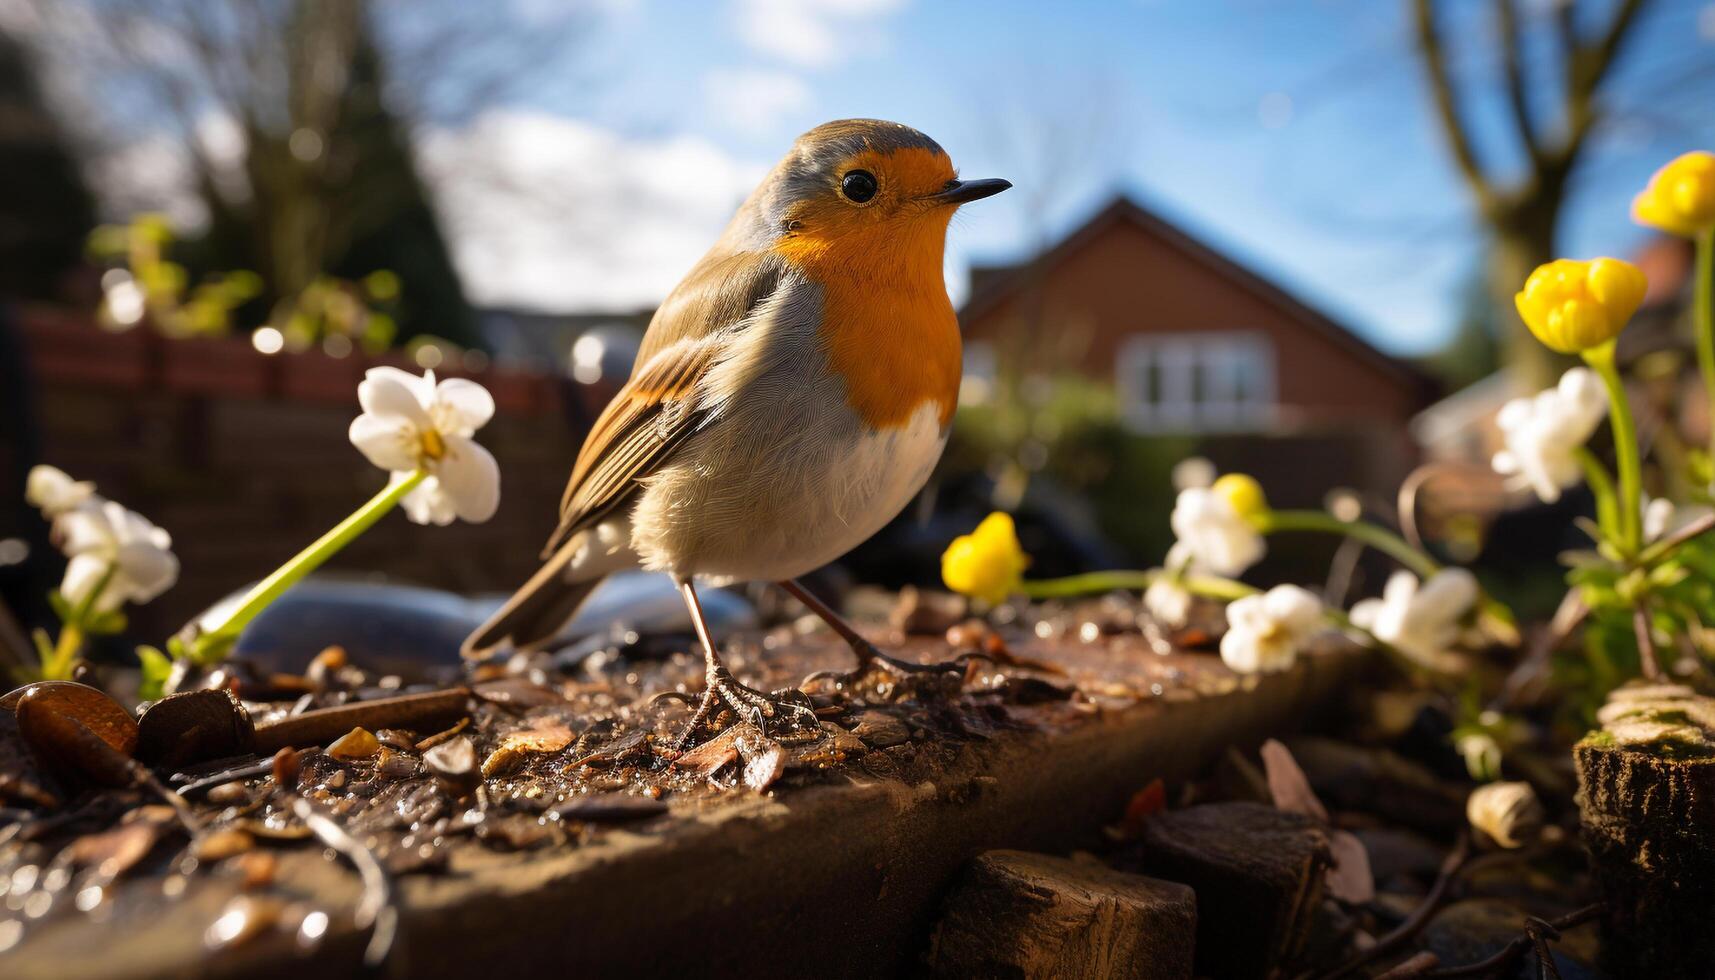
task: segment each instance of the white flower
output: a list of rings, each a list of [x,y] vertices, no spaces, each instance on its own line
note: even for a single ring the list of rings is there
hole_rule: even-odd
[[[1233,670],[1242,673],[1268,672],[1286,669],[1292,665],[1298,652],[1321,625],[1322,603],[1316,596],[1299,586],[1281,585],[1263,594],[1247,596],[1234,601],[1227,607],[1228,630],[1222,639],[1220,649],[1222,660]]]
[[[357,393],[364,412],[352,422],[348,438],[374,465],[392,472],[394,484],[405,479],[421,467],[429,476],[401,501],[409,518],[418,523],[449,524],[456,518],[475,523],[487,521],[499,506],[499,471],[493,456],[471,438],[494,414],[493,397],[480,385],[464,379],[449,379],[436,383],[432,370],[419,377],[392,367],[370,368]]]
[[[1498,777],[1503,759],[1503,749],[1494,736],[1486,731],[1476,731],[1461,736],[1456,740],[1455,748],[1466,764],[1468,774],[1475,780],[1489,780]]]
[[[1350,615],[1351,621],[1416,661],[1437,670],[1457,669],[1459,661],[1449,652],[1463,633],[1462,621],[1477,599],[1478,587],[1475,578],[1466,569],[1450,568],[1436,573],[1425,584],[1409,571],[1396,571],[1387,583],[1381,599],[1366,599],[1353,606]]]
[[[1576,367],[1565,372],[1557,386],[1531,397],[1511,400],[1504,405],[1496,418],[1507,447],[1493,456],[1492,469],[1506,477],[1509,490],[1530,489],[1546,504],[1558,501],[1563,490],[1578,483],[1583,473],[1575,455],[1602,420],[1608,408],[1607,398],[1597,375],[1588,368]]]
[[[1712,511],[1710,507],[1696,504],[1681,506],[1666,498],[1651,499],[1646,496],[1643,503],[1642,520],[1642,530],[1646,542],[1654,542],[1669,536],[1708,516]]]
[[[1175,548],[1189,569],[1229,577],[1240,575],[1264,556],[1266,547],[1263,537],[1249,521],[1235,509],[1226,496],[1209,487],[1189,487],[1180,491],[1169,521],[1177,539]],[[1171,552],[1168,563],[1173,564]]]
[[[125,602],[144,603],[161,594],[177,580],[179,564],[172,552],[170,535],[140,515],[110,500],[79,508],[62,515],[59,526],[64,538],[61,548],[70,558],[60,591],[73,608],[82,604],[97,588],[101,589],[91,607],[99,613],[114,610]]]
[[[1496,782],[1477,787],[1468,797],[1466,811],[1469,824],[1501,847],[1509,849],[1520,847],[1536,837],[1544,823],[1544,810],[1531,785],[1525,782]]]
[[[1171,469],[1171,481],[1175,490],[1208,487],[1214,483],[1217,473],[1214,463],[1205,457],[1193,456],[1180,461]]]
[[[1174,577],[1163,575],[1148,586],[1143,595],[1145,607],[1158,623],[1169,628],[1181,627],[1187,622],[1192,600],[1191,594]]]
[[[98,500],[94,493],[95,487],[91,481],[75,481],[63,471],[48,465],[33,466],[26,477],[25,501],[41,510],[44,516],[51,521],[93,500]]]

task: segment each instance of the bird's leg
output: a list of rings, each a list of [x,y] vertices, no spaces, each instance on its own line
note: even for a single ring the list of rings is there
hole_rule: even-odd
[[[802,687],[823,679],[833,679],[840,687],[859,679],[872,667],[878,667],[901,678],[925,674],[962,674],[966,668],[962,661],[923,664],[897,659],[881,652],[833,609],[823,602],[796,580],[784,580],[776,584],[808,608],[850,646],[859,663],[851,672],[818,671],[805,678]]]
[[[766,695],[737,681],[723,662],[712,639],[693,585],[687,579],[679,581],[678,586],[705,654],[705,692],[686,728],[674,745],[675,750],[684,748],[696,731],[723,701],[738,716],[750,720],[766,733],[769,720],[778,718],[784,714],[792,716],[792,726],[806,725],[819,730],[819,721],[803,692],[789,690]]]

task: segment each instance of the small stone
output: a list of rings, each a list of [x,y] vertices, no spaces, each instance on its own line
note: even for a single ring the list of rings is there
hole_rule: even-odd
[[[889,613],[890,625],[908,634],[932,635],[944,632],[959,622],[965,613],[967,603],[962,597],[946,592],[924,591],[908,585],[900,590],[896,604]]]
[[[221,805],[234,805],[249,801],[249,792],[241,781],[235,780],[214,787],[208,791],[207,798],[210,802]]]
[[[873,748],[886,748],[910,741],[911,735],[909,727],[901,720],[893,715],[877,711],[866,711],[856,716],[851,733]]]
[[[170,695],[154,703],[144,712],[138,724],[137,758],[150,765],[170,769],[206,761],[248,754],[254,745],[254,727],[248,713],[231,693],[225,690],[193,690]]]
[[[938,977],[1173,978],[1190,978],[1198,915],[1196,896],[1184,885],[1117,871],[1096,863],[1014,851],[990,851],[971,862],[947,900],[944,915],[935,928],[928,956],[930,972]]]
[[[378,773],[383,776],[394,779],[402,779],[417,774],[419,767],[417,760],[411,756],[383,747],[382,756],[377,768]]]
[[[1420,943],[1446,965],[1474,963],[1493,955],[1524,934],[1525,913],[1509,902],[1493,899],[1481,898],[1455,902],[1439,912],[1424,929]],[[1603,975],[1593,968],[1590,940],[1596,934],[1594,929],[1585,927],[1564,932],[1560,940],[1550,944],[1556,967],[1562,980],[1594,980]],[[1527,956],[1525,961],[1534,964],[1534,957]],[[1533,965],[1528,975],[1538,975]]]
[[[392,728],[382,728],[375,733],[378,741],[383,745],[401,751],[408,751],[415,750],[417,746],[417,738],[415,733],[407,730]]]
[[[249,942],[271,928],[279,921],[283,908],[282,904],[275,900],[242,895],[233,899],[204,933],[204,945],[210,949],[221,949],[239,946]]]
[[[242,877],[242,887],[249,892],[265,887],[273,882],[277,872],[278,859],[272,852],[253,850],[237,857],[234,863]]]
[[[231,828],[213,831],[202,836],[192,851],[198,859],[205,862],[217,862],[251,850],[255,847],[255,838],[245,831]]]
[[[368,758],[376,754],[380,748],[380,743],[372,733],[362,727],[356,727],[330,744],[326,750],[326,754],[334,759],[349,760]]]
[[[477,768],[474,744],[467,736],[457,736],[426,751],[423,756],[423,762],[435,776],[438,783],[450,794],[456,797],[462,797],[472,792],[480,781]]]
[[[279,750],[273,757],[271,775],[277,785],[286,788],[296,787],[302,764],[302,756],[298,750],[287,747]]]

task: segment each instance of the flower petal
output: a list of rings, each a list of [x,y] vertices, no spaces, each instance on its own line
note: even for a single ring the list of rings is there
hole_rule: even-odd
[[[160,594],[176,582],[180,566],[175,556],[148,543],[128,543],[119,550],[117,564],[125,583],[123,598],[139,603],[147,602]]]
[[[414,425],[396,416],[384,416],[366,412],[353,419],[348,434],[349,441],[375,466],[393,472],[408,472],[417,468],[419,446]]]
[[[401,504],[409,520],[420,525],[447,526],[453,523],[457,515],[439,480],[431,475],[402,499]],[[405,474],[396,474],[400,479]]]
[[[447,453],[436,465],[434,472],[444,493],[460,519],[472,523],[482,523],[491,518],[497,509],[500,491],[500,474],[495,459],[484,447],[465,437],[448,434],[445,438]]]
[[[428,426],[430,422],[424,399],[420,398],[418,390],[422,383],[422,379],[394,367],[376,367],[368,370],[358,389],[359,402],[365,413],[406,420],[419,427]]]
[[[91,555],[79,555],[73,557],[68,563],[60,588],[61,595],[74,607],[82,604],[107,573],[110,562]]]
[[[434,404],[431,410],[436,426],[442,433],[469,436],[486,424],[494,416],[495,404],[491,393],[480,384],[466,379],[452,378],[440,382],[435,391]]]
[[[1446,568],[1434,575],[1417,590],[1413,612],[1428,623],[1444,625],[1462,618],[1476,602],[1479,590],[1477,581],[1470,571],[1462,568]]]
[[[62,515],[55,523],[56,535],[61,538],[60,549],[69,556],[90,555],[110,561],[118,546],[115,528],[109,519],[108,504],[98,507],[81,508]]]

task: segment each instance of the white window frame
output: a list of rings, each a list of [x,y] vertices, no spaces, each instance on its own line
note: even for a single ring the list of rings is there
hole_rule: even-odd
[[[1228,432],[1267,428],[1276,417],[1278,389],[1276,352],[1267,334],[1252,330],[1137,333],[1126,338],[1115,357],[1116,383],[1122,417],[1128,426],[1138,432]],[[1248,397],[1240,400],[1236,389],[1238,372],[1246,367],[1258,375]],[[1225,388],[1226,397],[1194,397],[1194,382],[1205,389]],[[1160,393],[1149,390],[1153,379],[1159,379],[1164,390]]]

